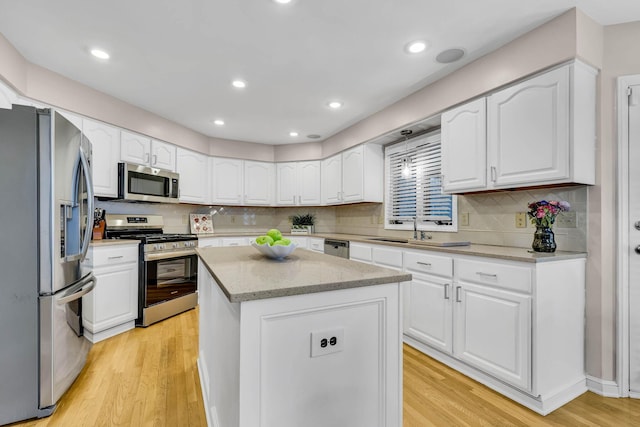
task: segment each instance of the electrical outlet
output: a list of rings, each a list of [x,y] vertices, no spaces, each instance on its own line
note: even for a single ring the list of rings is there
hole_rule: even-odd
[[[516,228],[526,228],[527,220],[527,214],[524,212],[517,212],[516,215],[515,220],[515,224]]]
[[[311,357],[317,357],[329,354],[343,351],[344,347],[344,328],[336,328],[338,329],[327,330],[325,331],[311,332]]]
[[[464,213],[460,213],[459,222],[460,220],[460,226],[469,226],[469,213],[467,212],[462,212]]]
[[[556,218],[555,223],[555,227],[560,228],[577,228],[577,223],[576,212],[570,211],[568,212],[561,212]]]

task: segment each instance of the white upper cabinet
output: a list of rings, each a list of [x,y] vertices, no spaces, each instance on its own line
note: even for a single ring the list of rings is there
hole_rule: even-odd
[[[570,177],[569,155],[570,145],[570,69],[565,67],[554,70],[491,95],[488,99],[488,128],[490,171],[492,183],[496,187],[526,184],[535,185],[543,182],[565,180]]]
[[[444,188],[446,192],[466,192],[571,183],[595,184],[596,92],[596,70],[580,62],[576,61],[494,93],[486,98],[486,130],[482,123],[482,99],[442,113],[442,133]],[[486,150],[481,149],[486,135]],[[483,168],[482,159],[486,159]]]
[[[122,130],[121,135],[121,160],[127,162],[174,171],[176,171],[176,147],[171,144],[149,138],[145,136]]]
[[[350,149],[322,161],[322,204],[334,204],[360,202],[383,202],[383,150],[381,145],[371,144],[363,144]]]
[[[118,163],[120,160],[120,129],[99,122],[88,119],[82,119],[82,131],[92,144],[92,151],[93,155],[92,159],[93,181],[94,190],[96,196],[110,197],[118,197]]]
[[[179,175],[179,201],[188,203],[205,204],[209,203],[209,173],[208,169],[209,163],[208,156],[178,147],[176,159],[177,172]]]
[[[275,164],[270,162],[244,161],[244,197],[243,202],[247,205],[272,205],[274,201],[275,173]]]
[[[321,170],[320,161],[306,161],[304,162],[294,162],[278,163],[276,172],[277,180],[277,190],[276,205],[313,205],[317,206],[321,204]]]
[[[321,188],[322,194],[322,204],[337,204],[341,202],[342,180],[342,155],[340,154],[322,160],[321,167],[322,184]]]
[[[159,168],[174,171],[176,171],[176,159],[177,157],[176,146],[165,142],[156,140],[155,139],[151,141],[151,158],[150,167]]]
[[[462,190],[481,189],[486,188],[486,98],[481,98],[443,113],[441,119],[443,191],[448,192],[454,192]]]
[[[243,160],[233,159],[210,157],[210,178],[209,182],[211,189],[211,203],[235,205],[242,205],[244,192],[243,175],[244,177]]]

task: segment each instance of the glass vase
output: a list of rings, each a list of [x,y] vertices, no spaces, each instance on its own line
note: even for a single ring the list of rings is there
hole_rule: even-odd
[[[536,226],[536,230],[534,234],[534,239],[532,245],[532,249],[536,252],[555,252],[557,246],[556,246],[554,233],[550,227]]]

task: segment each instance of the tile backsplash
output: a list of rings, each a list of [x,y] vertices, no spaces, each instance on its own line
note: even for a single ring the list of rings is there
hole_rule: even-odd
[[[107,213],[139,214],[158,214],[164,216],[166,233],[189,233],[189,213],[212,213],[215,233],[251,232],[262,233],[270,228],[278,228],[286,232],[291,229],[290,215],[312,213],[316,218],[315,229],[317,233],[342,233],[412,238],[413,231],[384,230],[384,204],[368,203],[330,207],[228,207],[175,204],[132,203],[115,201],[97,201],[96,206],[105,209]],[[516,212],[526,212],[528,203],[540,200],[564,200],[569,202],[576,219],[576,228],[561,228],[557,223],[554,228],[558,250],[587,251],[587,187],[580,186],[546,189],[508,191],[458,196],[458,215],[468,214],[469,225],[459,225],[457,233],[434,232],[430,233],[435,241],[469,241],[473,243],[529,248],[532,242],[535,228],[527,217],[526,228],[516,228]]]
[[[527,217],[526,228],[516,228],[516,212],[527,212],[527,205],[532,202],[544,199],[549,200],[565,200],[571,204],[572,215],[576,216],[576,228],[561,228],[557,224],[554,228],[558,250],[586,251],[587,241],[587,188],[583,186],[546,189],[507,191],[479,194],[469,194],[458,197],[458,215],[468,214],[469,225],[459,225],[457,233],[436,232],[430,233],[435,241],[468,241],[479,244],[523,247],[527,248],[531,246],[535,229]],[[384,230],[384,204],[360,204],[336,207],[336,233],[347,233],[412,238],[413,231]]]

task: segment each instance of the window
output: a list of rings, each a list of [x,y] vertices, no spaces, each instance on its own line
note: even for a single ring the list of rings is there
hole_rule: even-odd
[[[432,133],[390,146],[385,148],[385,174],[386,178],[385,217],[385,229],[413,229],[414,218],[417,218],[417,225],[419,230],[435,231],[457,231],[457,202],[456,197],[442,193],[441,156],[441,150],[440,131]]]

